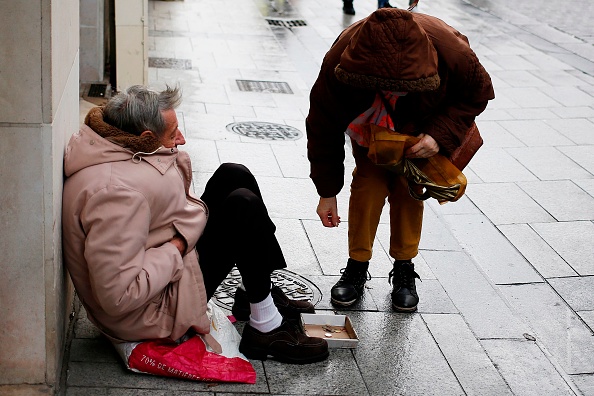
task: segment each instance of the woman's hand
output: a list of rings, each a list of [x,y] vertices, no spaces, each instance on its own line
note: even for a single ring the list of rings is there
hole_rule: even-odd
[[[406,158],[427,158],[431,157],[439,152],[439,146],[437,142],[429,135],[423,133],[419,135],[420,141],[406,150],[405,155]]]
[[[321,197],[317,209],[317,213],[322,223],[326,227],[337,227],[340,223],[340,218],[337,212],[337,202],[336,197],[325,198]]]

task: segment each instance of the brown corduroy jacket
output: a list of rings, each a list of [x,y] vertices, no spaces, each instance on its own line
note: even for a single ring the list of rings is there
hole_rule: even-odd
[[[344,30],[324,58],[320,73],[310,93],[310,109],[306,120],[308,156],[311,167],[311,177],[321,197],[331,197],[339,194],[344,182],[344,156],[345,132],[349,124],[359,115],[371,107],[378,89],[409,92],[406,96],[400,97],[396,104],[394,123],[397,131],[412,135],[424,133],[432,136],[438,142],[441,154],[448,155],[459,146],[462,138],[476,118],[486,107],[488,101],[495,97],[490,77],[472,50],[466,37],[439,19],[431,16],[394,9],[381,9]]]

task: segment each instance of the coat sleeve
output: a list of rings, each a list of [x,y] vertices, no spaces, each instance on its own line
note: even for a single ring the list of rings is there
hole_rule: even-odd
[[[82,225],[86,235],[84,256],[88,264],[90,283],[94,296],[107,314],[120,315],[134,310],[148,303],[161,293],[169,283],[179,280],[183,271],[182,256],[174,245],[168,242],[160,246],[144,250],[148,236],[150,220],[149,204],[143,195],[137,191],[121,186],[110,186],[99,191],[90,198],[80,216]]]
[[[322,197],[334,197],[341,191],[344,183],[345,132],[351,121],[370,106],[375,95],[374,91],[366,91],[347,86],[337,80],[334,71],[340,60],[340,55],[348,41],[348,35],[340,38],[325,56],[319,75],[310,92],[310,107],[306,122],[308,159],[310,163],[310,176],[316,187],[318,194]]]

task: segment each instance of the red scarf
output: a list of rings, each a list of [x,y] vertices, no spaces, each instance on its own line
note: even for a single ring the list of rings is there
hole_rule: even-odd
[[[385,107],[382,99],[378,92],[371,107],[356,118],[349,124],[345,133],[355,141],[360,146],[369,147],[369,136],[366,135],[361,125],[368,124],[374,124],[394,130],[394,124]],[[406,93],[400,92],[381,91],[393,110],[399,96],[402,96]]]

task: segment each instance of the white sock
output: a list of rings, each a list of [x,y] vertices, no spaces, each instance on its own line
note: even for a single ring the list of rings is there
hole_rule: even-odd
[[[251,311],[249,323],[252,327],[261,332],[267,333],[279,327],[282,323],[283,319],[273,301],[271,294],[269,293],[267,297],[262,301],[258,303],[250,303],[250,311]]]

